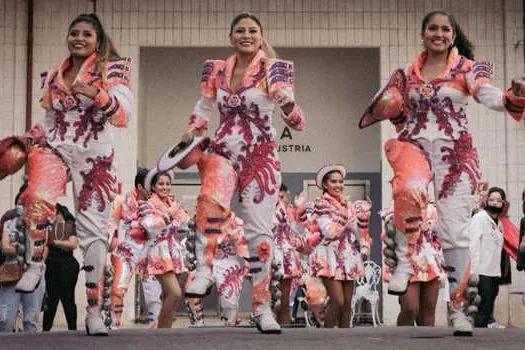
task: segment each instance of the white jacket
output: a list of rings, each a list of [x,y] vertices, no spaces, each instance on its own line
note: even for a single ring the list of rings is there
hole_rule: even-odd
[[[503,242],[504,240],[502,230],[501,223],[496,223],[484,209],[472,217],[469,227],[471,262],[471,269],[472,273],[494,277],[501,277],[501,252],[503,248]]]

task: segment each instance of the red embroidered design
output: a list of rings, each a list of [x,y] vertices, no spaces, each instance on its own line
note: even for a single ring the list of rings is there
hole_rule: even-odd
[[[92,169],[88,171],[81,171],[80,173],[83,178],[84,183],[80,192],[78,200],[79,210],[87,210],[94,199],[97,201],[97,210],[102,213],[106,207],[106,197],[108,202],[112,201],[115,190],[114,186],[116,179],[111,170],[114,156],[114,152],[109,155],[104,157],[98,156],[94,159],[90,157],[86,159],[86,163],[92,165]],[[95,192],[98,198],[92,197]]]
[[[133,256],[132,248],[127,244],[123,242],[119,244],[117,248],[116,253],[121,259],[129,265],[131,265],[131,260]]]
[[[254,200],[255,203],[260,203],[264,198],[265,193],[271,195],[277,191],[276,186],[277,182],[276,178],[276,174],[280,169],[280,162],[276,160],[274,155],[275,145],[273,142],[267,142],[265,143],[255,144],[253,147],[253,151],[246,150],[245,155],[239,155],[238,158],[240,164],[239,183],[241,190],[245,188],[255,179],[259,187],[260,191],[255,195]],[[243,150],[248,147],[246,145]]]
[[[57,133],[61,141],[65,141],[65,135],[67,131],[67,128],[71,125],[69,122],[65,121],[66,116],[64,112],[57,110],[55,112],[55,117],[54,124],[53,128],[52,128],[48,131],[53,134],[51,141],[53,141],[57,138]]]
[[[441,150],[445,155],[441,159],[450,165],[448,174],[446,175],[439,193],[439,198],[445,198],[452,193],[462,173],[466,173],[469,177],[471,185],[471,193],[474,194],[480,177],[479,163],[477,151],[472,144],[472,137],[468,132],[462,131],[458,140],[454,140],[454,148],[446,147],[442,147]]]
[[[83,143],[84,147],[87,147],[87,143],[93,138],[94,140],[98,140],[98,134],[104,130],[104,126],[105,118],[100,116],[100,120],[95,121],[95,116],[97,115],[97,111],[94,106],[89,106],[83,113],[79,115],[79,119],[73,124],[75,128],[75,135],[73,141],[76,143],[80,137],[84,136],[87,132]]]
[[[236,297],[240,295],[241,291],[242,284],[244,277],[244,268],[240,266],[233,266],[226,270],[224,276],[224,281],[218,286],[218,290],[219,294],[227,298]]]

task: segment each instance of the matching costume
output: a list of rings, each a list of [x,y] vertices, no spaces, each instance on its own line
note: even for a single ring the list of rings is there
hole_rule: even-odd
[[[213,255],[212,263],[213,267],[212,271],[212,275],[218,295],[220,308],[221,317],[226,321],[226,325],[235,326],[238,322],[239,301],[241,294],[244,280],[248,272],[249,266],[245,263],[244,259],[248,257],[247,242],[244,234],[243,221],[239,218],[235,217],[233,221],[231,222],[232,226],[225,229],[217,239],[217,245]],[[190,316],[190,320],[194,326],[204,326],[202,298],[188,297],[186,301]],[[195,277],[195,271],[191,271],[186,284],[188,286],[192,284]]]
[[[294,214],[295,209],[290,205],[282,201],[278,200],[272,222],[272,227],[274,247],[274,263],[279,266],[279,275],[281,275],[283,279],[289,279],[300,278],[303,272],[300,255],[297,251],[293,244],[293,240],[297,235],[297,224],[295,223]]]
[[[66,183],[70,177],[73,182],[77,233],[84,256],[88,305],[87,310],[87,329],[89,334],[106,334],[107,330],[102,321],[100,309],[104,267],[107,253],[109,215],[115,190],[116,177],[113,171],[114,154],[110,126],[126,127],[131,114],[132,96],[130,88],[130,59],[110,60],[102,73],[96,69],[97,52],[86,59],[74,81],[87,84],[99,90],[94,99],[73,95],[64,80],[64,73],[71,64],[69,57],[65,59],[57,70],[50,71],[43,75],[43,95],[41,103],[46,112],[43,125],[37,125],[29,133],[34,145],[27,147],[28,187],[19,200],[25,208],[24,222],[34,247],[28,270],[18,284],[16,289],[29,292],[34,289],[41,275],[43,266],[42,255],[48,226],[52,223],[56,214],[55,207],[56,199],[65,194]]]
[[[410,259],[414,273],[411,277],[410,283],[425,282],[429,282],[436,279],[441,280],[446,277],[446,273],[444,269],[444,258],[441,243],[437,229],[438,220],[437,209],[434,204],[429,204],[424,211],[424,218],[420,236],[416,244],[416,246]],[[386,262],[384,266],[383,277],[385,282],[389,282],[393,270],[396,266],[389,266]],[[391,220],[393,214],[392,209],[387,209],[380,212],[383,222]],[[383,234],[383,240],[387,237]]]
[[[416,60],[405,69],[396,71],[383,91],[378,94],[361,119],[360,127],[365,127],[383,119],[390,119],[396,126],[399,138],[385,143],[386,156],[395,173],[392,182],[394,206],[394,224],[398,232],[396,236],[396,252],[398,263],[389,285],[389,292],[393,294],[405,293],[409,280],[414,273],[410,260],[419,239],[423,222],[423,211],[428,201],[427,186],[432,180],[436,191],[436,203],[439,217],[438,230],[442,243],[450,284],[451,301],[449,311],[449,317],[458,334],[464,333],[471,334],[473,328],[463,314],[470,301],[465,292],[468,286],[476,283],[475,279],[471,279],[468,226],[474,204],[474,195],[480,176],[478,156],[468,129],[468,121],[465,111],[469,95],[492,110],[508,112],[515,120],[521,120],[524,114],[525,98],[516,97],[510,89],[503,93],[491,84],[493,73],[490,63],[472,61],[460,55],[455,47],[449,53],[446,70],[431,81],[425,81],[421,73],[428,52],[423,51]]]
[[[332,278],[343,281],[355,280],[364,274],[362,254],[365,250],[369,253],[371,241],[368,231],[368,222],[370,215],[370,209],[362,205],[361,200],[353,203],[341,198],[335,198],[326,192],[315,200],[314,215],[320,233],[323,238],[310,255],[309,262],[311,272],[314,277]],[[362,219],[358,220],[358,214]]]
[[[141,225],[147,233],[149,237],[145,250],[146,257],[140,262],[139,271],[142,275],[161,275],[171,271],[176,274],[180,274],[189,271],[186,267],[186,248],[180,241],[177,235],[177,231],[186,229],[190,218],[186,211],[175,201],[168,197],[166,202],[163,200],[154,192],[148,202],[154,209],[142,218]]]
[[[268,58],[261,49],[255,56],[247,68],[240,88],[233,92],[230,83],[237,58],[233,55],[225,61],[213,60],[205,62],[201,83],[201,98],[196,105],[190,119],[189,130],[202,135],[206,130],[213,106],[217,104],[220,112],[220,125],[207,151],[198,163],[202,185],[196,207],[196,251],[197,265],[194,278],[185,292],[188,297],[203,297],[213,283],[213,254],[216,250],[218,237],[230,226],[235,217],[230,208],[232,196],[238,191],[241,199],[241,209],[248,246],[253,288],[252,301],[253,309],[260,331],[280,332],[280,328],[273,318],[270,302],[271,263],[273,259],[273,246],[271,224],[281,179],[276,147],[276,132],[272,124],[272,117],[280,113],[287,125],[297,130],[304,129],[304,116],[298,105],[294,105],[293,111],[286,116],[277,105],[275,96],[286,95],[294,102],[293,66],[291,62]]]
[[[119,225],[122,221],[123,239],[118,241],[118,244],[115,250],[111,255],[111,263],[113,267],[114,276],[111,291],[111,304],[113,327],[120,327],[122,314],[124,306],[123,302],[124,296],[127,290],[141,258],[143,258],[143,252],[147,239],[147,235],[140,223],[140,219],[138,211],[138,191],[135,187],[123,197],[120,196],[115,199],[110,217],[110,228],[109,233],[119,229]]]

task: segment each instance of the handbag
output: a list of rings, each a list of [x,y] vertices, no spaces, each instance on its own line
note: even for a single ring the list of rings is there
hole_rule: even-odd
[[[9,284],[18,282],[22,277],[24,270],[24,266],[23,262],[18,259],[14,259],[12,260],[8,258],[4,260],[4,261],[0,266],[0,284]]]

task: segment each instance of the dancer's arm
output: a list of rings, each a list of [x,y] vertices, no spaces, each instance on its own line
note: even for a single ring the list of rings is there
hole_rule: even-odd
[[[190,138],[193,136],[201,136],[206,132],[210,118],[216,103],[216,95],[217,93],[216,80],[218,72],[224,65],[224,61],[216,60],[207,60],[204,64],[200,86],[201,97],[194,107],[193,113],[190,116],[188,128],[183,138]]]
[[[268,59],[266,63],[266,75],[268,87],[268,92],[270,97],[279,107],[282,111],[282,117],[285,123],[290,127],[301,132],[305,127],[305,118],[304,113],[296,102],[295,97],[294,72],[294,67],[293,62],[276,59]]]
[[[493,110],[500,111],[508,113],[511,117],[517,121],[521,120],[525,114],[525,82],[523,79],[513,81],[512,87],[503,92],[498,88],[492,85],[493,75],[493,68],[491,64],[487,62],[474,62],[466,76],[466,81],[469,93],[478,102]]]
[[[372,204],[370,200],[365,201],[361,200],[354,202],[354,204],[357,220],[358,239],[360,243],[361,251],[362,255],[368,257],[370,253],[371,243],[372,245],[372,240],[369,233],[369,228],[371,213],[371,208]]]
[[[315,204],[316,222],[320,232],[322,236],[330,240],[335,240],[339,238],[343,233],[348,223],[348,217],[345,221],[343,217],[337,216],[331,209],[330,203],[323,199],[318,199]]]
[[[132,104],[133,98],[130,85],[131,73],[131,61],[128,57],[117,61],[108,62],[107,75],[103,87],[99,89],[97,94],[93,97],[95,105],[100,108],[105,116],[113,126],[121,128],[126,127],[130,119],[132,108]]]

